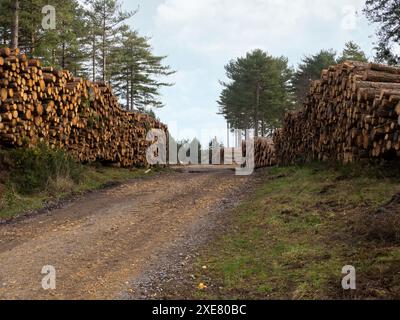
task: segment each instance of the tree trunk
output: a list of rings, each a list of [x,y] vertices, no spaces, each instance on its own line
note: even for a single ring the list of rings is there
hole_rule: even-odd
[[[130,94],[129,96],[130,90],[130,86],[129,77],[127,73],[126,84],[126,98],[127,106],[127,110],[130,110]]]
[[[92,81],[95,82],[96,78],[96,37],[95,32],[93,27],[92,33],[93,31],[92,38]]]
[[[261,122],[261,137],[265,137],[265,122],[263,119]]]
[[[14,50],[18,47],[19,33],[19,0],[14,0],[12,6],[12,10],[13,14],[12,15],[12,20],[11,39],[11,49]]]
[[[63,69],[66,69],[65,60],[65,42],[63,42],[62,47],[62,54],[61,61],[61,65]]]
[[[133,76],[134,72],[133,71],[133,67],[131,67],[130,70],[130,89],[131,105],[131,110],[134,110],[134,87]]]
[[[230,146],[230,138],[229,140],[230,136],[230,126],[228,121],[227,124],[227,148],[231,147]]]
[[[260,99],[260,90],[261,90],[259,81],[258,83],[257,81],[256,90],[256,94],[255,113],[254,121],[255,121],[254,127],[255,133],[255,137],[258,137],[259,135],[259,116],[258,111],[259,113]]]
[[[6,34],[6,31],[3,29],[2,35],[2,39],[3,45],[4,47],[7,43]]]
[[[106,82],[106,10],[105,5],[104,3],[103,12],[103,21],[102,40],[102,81],[105,82]]]
[[[36,36],[35,32],[32,32],[31,35],[31,45],[30,52],[32,56],[34,55],[36,42]]]

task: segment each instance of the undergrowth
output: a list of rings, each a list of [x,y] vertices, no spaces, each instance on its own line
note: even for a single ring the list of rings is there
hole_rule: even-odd
[[[44,145],[40,145],[35,148],[26,148],[7,150],[0,150],[0,219],[9,218],[24,212],[41,208],[51,201],[58,201],[69,196],[100,188],[107,185],[119,183],[143,176],[150,176],[160,169],[154,168],[149,172],[144,169],[127,169],[108,166],[97,162],[83,165],[79,163],[63,150],[53,150]]]

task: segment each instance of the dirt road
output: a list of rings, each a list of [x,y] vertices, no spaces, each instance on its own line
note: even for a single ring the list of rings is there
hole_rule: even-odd
[[[116,299],[128,296],[135,299],[135,287],[131,285],[158,264],[167,265],[176,261],[169,261],[164,253],[172,251],[182,256],[186,255],[181,243],[196,242],[198,232],[202,237],[212,228],[215,215],[222,214],[225,208],[231,206],[240,199],[240,195],[252,182],[253,177],[239,177],[229,170],[216,172],[188,173],[176,172],[163,174],[158,177],[138,180],[110,189],[89,194],[58,209],[6,224],[0,225],[0,299]],[[56,290],[46,290],[42,289],[42,268],[46,265],[54,266],[56,273]]]

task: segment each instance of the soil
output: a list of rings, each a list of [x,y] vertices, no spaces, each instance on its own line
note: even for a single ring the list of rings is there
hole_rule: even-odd
[[[162,289],[157,286],[164,281],[182,282],[178,271],[196,256],[196,248],[220,232],[224,225],[225,215],[245,197],[251,192],[258,179],[259,173],[249,177],[235,176],[231,169],[223,170],[210,170],[173,172],[151,178],[134,181],[112,188],[92,193],[51,210],[0,225],[0,299],[141,299],[162,296]],[[56,269],[56,290],[46,290],[42,289],[42,268],[48,264]]]

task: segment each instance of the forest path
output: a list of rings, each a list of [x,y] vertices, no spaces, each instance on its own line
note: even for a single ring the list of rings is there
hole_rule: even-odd
[[[221,214],[226,208],[238,202],[240,195],[246,193],[254,177],[238,177],[230,170],[211,170],[196,173],[182,172],[165,173],[155,177],[136,180],[114,188],[91,193],[58,209],[0,225],[0,299],[113,299],[124,298],[126,293],[132,294],[134,290],[131,285],[142,275],[148,273],[160,260],[165,265],[176,262],[169,261],[165,253],[169,251],[178,252],[181,244],[191,241],[195,244],[196,233],[206,233],[213,228],[215,214]],[[42,289],[42,279],[46,276],[40,272],[45,265],[53,266],[56,271],[56,290],[46,290]],[[185,252],[179,254],[184,256]]]

